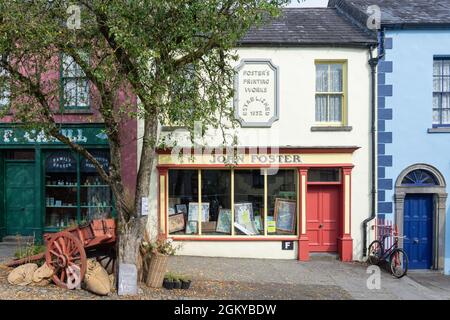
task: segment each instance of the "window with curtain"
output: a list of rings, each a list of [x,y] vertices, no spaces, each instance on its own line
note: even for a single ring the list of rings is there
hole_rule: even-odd
[[[433,85],[433,127],[442,126],[450,126],[450,57],[448,58],[434,58]]]
[[[89,109],[89,83],[82,69],[74,60],[71,56],[62,54],[61,59],[62,63],[61,68],[61,80],[63,88],[62,105],[63,110]]]
[[[342,124],[343,120],[344,96],[344,63],[316,63],[316,92],[315,99],[316,103],[315,118],[316,122],[336,124]]]

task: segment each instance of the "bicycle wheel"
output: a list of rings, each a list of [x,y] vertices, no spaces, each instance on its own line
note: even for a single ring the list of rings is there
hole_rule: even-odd
[[[382,243],[378,240],[374,240],[369,246],[368,251],[368,260],[369,264],[374,265],[378,265],[382,257],[383,251],[383,247]]]
[[[407,255],[403,249],[397,248],[392,251],[390,255],[390,264],[389,262],[391,272],[393,276],[397,278],[401,278],[406,275],[408,268],[408,259]]]

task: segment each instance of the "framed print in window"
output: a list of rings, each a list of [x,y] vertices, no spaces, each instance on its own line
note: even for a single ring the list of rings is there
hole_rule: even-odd
[[[231,233],[231,210],[229,209],[220,209],[216,228],[216,232],[224,233],[229,234]]]
[[[188,234],[197,234],[197,225],[198,225],[197,221],[187,221],[186,224],[186,228],[185,233]]]
[[[184,214],[182,213],[178,214],[176,214],[169,217],[169,233],[172,233],[184,230],[185,228],[185,221]]]
[[[191,221],[198,221],[198,203],[196,202],[190,202],[189,205],[188,220]],[[209,221],[209,210],[210,204],[208,203],[202,203],[202,212],[201,214],[202,218],[202,222],[205,222]]]
[[[234,205],[235,213],[235,221],[234,226],[240,231],[248,235],[252,235],[257,234],[257,232],[255,224],[253,211],[253,207],[252,203],[237,203]]]
[[[295,232],[295,228],[296,206],[296,201],[287,199],[283,199],[277,198],[275,203],[274,218],[276,223],[276,227],[278,231],[293,233]]]
[[[175,204],[176,212],[177,213],[182,213],[187,214],[188,211],[187,208],[186,204],[177,204],[176,206]]]

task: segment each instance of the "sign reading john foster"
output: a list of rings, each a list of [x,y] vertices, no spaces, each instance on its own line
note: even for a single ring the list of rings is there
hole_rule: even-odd
[[[243,59],[236,69],[235,84],[235,96],[234,105],[236,118],[240,121],[242,127],[271,127],[272,123],[277,120],[279,116],[278,89],[278,67],[274,66],[270,60],[249,60]]]

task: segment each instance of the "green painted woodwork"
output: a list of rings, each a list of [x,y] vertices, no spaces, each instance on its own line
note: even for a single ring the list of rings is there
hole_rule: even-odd
[[[4,161],[1,151],[0,153],[0,239],[2,239],[6,234],[6,215],[4,199]]]
[[[31,142],[27,140],[36,138],[36,135],[26,135],[27,131],[14,124],[0,124],[0,241],[6,235],[35,235],[37,242],[41,240],[44,232],[58,232],[61,228],[45,226],[45,217],[46,209],[45,196],[46,188],[62,188],[66,187],[77,188],[77,201],[80,205],[80,194],[83,189],[90,188],[104,188],[110,186],[104,185],[94,185],[88,186],[80,185],[80,156],[76,153],[77,165],[76,186],[46,186],[45,171],[45,156],[47,151],[64,150],[70,149],[58,142],[49,141]],[[86,125],[64,125],[63,129],[72,129],[72,137],[78,129],[82,129],[82,136],[86,138],[86,143],[82,142],[89,150],[104,149],[108,147],[108,141],[104,137],[103,127],[97,124],[90,124]],[[35,149],[35,161],[5,160],[2,149]],[[81,210],[89,206],[76,205],[77,221],[81,223]],[[13,130],[13,136],[7,136],[8,143],[4,142],[5,130]],[[112,198],[112,214],[115,218],[114,198]]]
[[[38,195],[35,191],[35,173],[34,162],[17,161],[11,162],[7,161],[5,165],[5,189],[6,211],[6,233],[9,235],[14,235],[18,234],[23,235],[33,235],[35,227],[36,199]]]
[[[10,126],[0,125],[0,147],[4,148],[16,145],[33,145],[37,144],[46,145],[50,145],[54,144],[59,145],[63,144],[55,138],[46,135],[42,130],[30,129],[26,129],[18,125],[8,125]],[[69,125],[61,127],[61,133],[76,143],[84,145],[108,145],[108,139],[103,126],[95,125],[97,126],[67,126]]]

